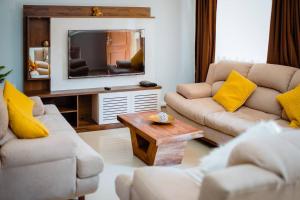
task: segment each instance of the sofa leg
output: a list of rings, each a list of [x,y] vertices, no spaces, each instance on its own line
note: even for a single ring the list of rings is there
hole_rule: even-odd
[[[79,200],[85,200],[85,196],[82,196],[77,199]]]

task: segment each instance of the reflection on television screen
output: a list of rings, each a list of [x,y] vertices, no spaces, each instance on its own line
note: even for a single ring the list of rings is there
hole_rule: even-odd
[[[110,76],[125,75],[144,74],[145,68],[145,45],[144,30],[139,29],[137,30],[81,30],[80,31],[74,30],[69,30],[69,48],[68,71],[69,78],[78,78],[93,77]]]

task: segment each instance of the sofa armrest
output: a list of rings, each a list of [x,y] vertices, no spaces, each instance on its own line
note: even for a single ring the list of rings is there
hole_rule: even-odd
[[[29,98],[34,101],[33,111],[33,115],[36,116],[44,115],[45,113],[44,105],[40,97],[36,96],[31,97]]]
[[[60,114],[60,112],[57,107],[56,105],[52,104],[46,104],[45,106],[44,104],[45,114],[48,115],[55,115]]]
[[[238,200],[243,199],[247,196],[247,200],[255,200],[260,199],[269,200],[273,200],[277,199],[274,194],[279,185],[282,184],[282,180],[278,176],[273,173],[253,165],[241,165],[237,166],[230,167],[220,171],[214,172],[206,176],[203,181],[200,194],[200,200]]]
[[[130,176],[124,175],[118,175],[116,179],[115,180],[115,189],[118,196],[120,200],[130,200],[130,196],[132,183],[132,178]]]
[[[195,99],[200,98],[211,97],[212,93],[212,88],[210,84],[206,83],[192,83],[190,84],[181,84],[177,85],[176,91],[183,96],[188,99]]]
[[[75,159],[75,154],[76,146],[72,139],[68,136],[60,136],[54,135],[56,136],[51,136],[43,138],[33,139],[15,139],[10,141],[6,143],[1,147],[0,152],[1,163],[3,168],[7,168],[23,166],[46,162],[50,162],[74,157]]]

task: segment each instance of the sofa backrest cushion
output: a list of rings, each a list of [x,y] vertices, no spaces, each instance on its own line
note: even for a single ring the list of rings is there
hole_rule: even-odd
[[[282,93],[286,92],[288,90],[289,84],[294,74],[297,70],[297,69],[292,67],[279,65],[267,64],[256,64],[251,67],[251,68],[248,75],[248,78],[259,86],[276,90]]]
[[[267,64],[254,64],[249,71],[248,78],[259,86],[256,90],[248,100],[245,105],[248,107],[269,113],[279,115],[277,116],[282,116],[282,109],[277,100],[276,101],[276,96],[287,91],[293,76],[298,69],[292,67],[279,65]]]
[[[294,74],[289,84],[288,91],[293,89],[300,84],[300,70],[297,70]],[[282,111],[281,118],[285,120],[289,120],[285,111],[284,110],[283,108]]]
[[[220,81],[225,81],[232,70],[236,70],[237,71],[242,75],[246,77],[252,64],[251,63],[247,63],[228,61],[221,61],[218,63],[212,64],[210,65],[206,81],[207,83],[212,84],[215,82]]]
[[[218,82],[214,82],[212,85],[212,96],[214,96],[223,84],[225,81],[216,81]]]
[[[18,139],[17,138],[10,128],[8,128],[6,135],[1,139],[0,140],[0,148],[2,146],[9,141],[14,139]]]
[[[269,64],[255,64],[239,62],[229,61],[221,61],[218,63],[211,64],[208,73],[207,77],[206,82],[212,85],[212,95],[215,95],[233,69],[237,71],[259,86],[257,88],[254,92],[249,98],[245,104],[247,107],[269,113],[277,115],[283,118],[283,119],[287,119],[282,108],[276,99],[276,96],[294,88],[300,84],[300,71],[296,68],[281,65]]]
[[[262,87],[257,87],[253,94],[250,97],[246,102],[245,105],[246,106],[253,109],[259,110],[264,112],[281,116],[282,112],[282,109],[276,98],[277,95],[282,94],[276,90],[271,89]]]
[[[297,70],[295,74],[293,76],[288,88],[288,90],[291,90],[298,86],[300,83],[300,70]]]
[[[0,140],[6,135],[8,128],[9,120],[7,106],[3,96],[3,91],[4,90],[0,89]]]
[[[29,98],[34,102],[33,111],[33,116],[40,116],[45,114],[45,112],[44,105],[40,97],[36,96],[31,97]]]

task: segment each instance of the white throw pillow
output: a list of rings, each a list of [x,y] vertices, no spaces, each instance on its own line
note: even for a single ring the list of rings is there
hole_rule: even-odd
[[[263,121],[258,123],[252,127],[248,129],[243,133],[236,137],[232,140],[224,145],[215,149],[208,155],[202,158],[199,166],[198,167],[187,170],[187,173],[194,178],[196,182],[201,182],[204,175],[208,173],[226,168],[231,153],[235,146],[241,142],[249,139],[250,138],[256,138],[262,135],[276,135],[281,133],[282,129],[273,121],[263,122]]]

